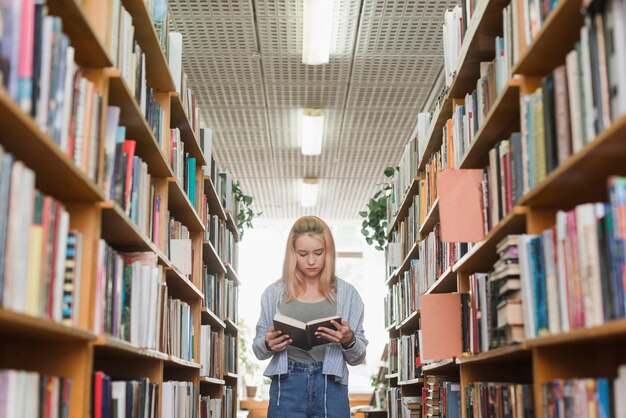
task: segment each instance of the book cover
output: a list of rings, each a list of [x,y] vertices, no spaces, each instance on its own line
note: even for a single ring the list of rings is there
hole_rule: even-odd
[[[274,329],[282,331],[283,334],[288,334],[293,341],[290,345],[309,352],[313,347],[329,343],[325,339],[315,336],[315,333],[319,327],[326,327],[332,329],[336,329],[330,322],[332,319],[341,324],[341,316],[326,317],[306,322],[306,323],[284,315],[277,313],[274,317]]]

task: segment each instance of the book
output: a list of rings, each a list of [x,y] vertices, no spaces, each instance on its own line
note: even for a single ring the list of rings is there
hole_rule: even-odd
[[[330,342],[320,337],[316,337],[315,333],[319,327],[324,327],[336,329],[330,321],[334,320],[341,324],[341,316],[332,316],[309,321],[305,323],[277,312],[274,317],[274,329],[282,331],[283,334],[288,334],[292,340],[291,345],[306,351],[310,351],[313,347],[329,343]]]

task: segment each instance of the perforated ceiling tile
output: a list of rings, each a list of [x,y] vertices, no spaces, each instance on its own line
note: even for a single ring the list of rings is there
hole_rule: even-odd
[[[271,83],[266,83],[267,104],[271,108],[302,108],[306,107],[319,108],[329,107],[334,108],[342,108],[345,102],[346,92],[348,85],[337,85],[313,83],[301,84]]]
[[[226,129],[241,129],[246,131],[267,130],[268,128],[265,110],[261,108],[253,108],[249,109],[239,108],[204,108],[203,111],[206,122],[209,127],[218,129],[222,127]]]
[[[362,149],[375,151],[382,146],[393,144],[404,144],[408,138],[408,133],[404,130],[367,130],[355,128],[347,129],[342,132],[341,145],[343,147],[355,147]]]
[[[175,17],[185,15],[204,14],[208,14],[212,16],[249,16],[253,14],[252,0],[246,0],[173,0],[169,2],[170,13]]]
[[[375,110],[361,109],[347,109],[345,113],[344,122],[344,130],[362,126],[368,126],[375,130],[406,130],[409,134],[414,125],[415,117],[415,112],[402,111],[398,111],[394,109],[385,110],[373,109]]]
[[[183,68],[193,82],[193,86],[197,88],[205,84],[220,83],[246,83],[262,81],[262,73],[259,59],[250,56],[246,54],[212,55],[204,51],[197,53],[185,53],[183,59]]]
[[[257,51],[257,44],[256,33],[254,29],[254,21],[252,15],[246,18],[238,17],[215,17],[207,13],[177,15],[173,20],[177,23],[173,25],[183,33],[183,39],[186,47],[183,53],[228,54],[236,52],[245,52],[251,54]]]
[[[349,108],[371,108],[386,109],[393,108],[400,109],[402,108],[411,109],[416,113],[420,108],[422,104],[417,102],[418,92],[425,87],[415,84],[394,85],[376,84],[361,84],[351,83],[346,106]]]
[[[303,4],[302,0],[254,0],[256,12],[259,17],[290,17],[303,15]],[[335,18],[358,17],[361,2],[358,0],[333,1],[333,15]]]
[[[212,83],[208,85],[201,86],[203,99],[200,103],[203,107],[214,108],[262,107],[264,103],[263,87],[260,80],[255,83]]]
[[[440,54],[443,48],[442,22],[443,12],[441,16],[430,19],[414,20],[397,18],[381,19],[364,19],[361,23],[360,35],[357,40],[356,55],[398,55],[427,54]]]
[[[289,17],[281,18],[265,17],[258,19],[257,24],[259,34],[260,48],[261,54],[271,53],[272,54],[280,53],[285,54],[301,54],[302,50],[302,21],[301,17]],[[339,24],[338,19],[334,19],[335,23],[331,27],[331,44],[330,52],[332,56],[342,56],[342,53],[348,59],[352,51],[358,23],[357,19],[353,18],[344,20]]]
[[[298,136],[298,112],[297,108],[285,109],[269,109],[268,112],[272,135],[273,144],[278,148],[296,148],[300,147],[300,142]],[[324,117],[323,148],[334,146],[338,141],[341,130],[342,114],[341,109],[324,108]]]
[[[336,83],[347,84],[350,79],[350,75],[351,59],[331,56],[329,64],[314,66],[303,65],[301,54],[281,54],[263,53],[262,58],[263,70],[267,81],[271,83],[277,82],[333,84]]]
[[[363,55],[355,57],[352,73],[352,82],[359,83],[367,83],[375,85],[379,83],[396,84],[429,84],[434,83],[437,73],[435,69],[440,68],[443,63],[443,58],[439,55],[388,56]]]

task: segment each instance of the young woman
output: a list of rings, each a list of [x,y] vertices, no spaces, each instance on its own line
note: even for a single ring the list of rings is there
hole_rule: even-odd
[[[306,216],[297,220],[291,229],[286,246],[282,277],[265,290],[261,299],[261,312],[252,349],[259,360],[272,359],[263,374],[272,378],[268,418],[303,418],[307,417],[346,418],[350,417],[348,395],[348,374],[347,364],[358,365],[364,360],[368,342],[364,335],[363,326],[364,307],[361,297],[353,286],[335,276],[335,264],[336,258],[334,241],[328,225],[318,217]],[[320,327],[316,334],[329,342],[306,351],[290,346],[290,336],[273,329],[273,316],[278,312],[304,322],[336,315],[341,316],[343,322],[331,321],[336,329]]]

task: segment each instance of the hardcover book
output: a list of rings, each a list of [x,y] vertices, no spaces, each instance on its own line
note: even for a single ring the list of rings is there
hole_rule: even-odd
[[[315,333],[319,327],[326,327],[332,329],[336,329],[330,321],[334,320],[341,324],[341,316],[334,316],[317,319],[305,323],[277,312],[274,317],[274,329],[282,331],[283,334],[288,334],[292,340],[291,345],[306,351],[310,351],[313,347],[329,343],[330,342],[320,337],[316,337]]]

